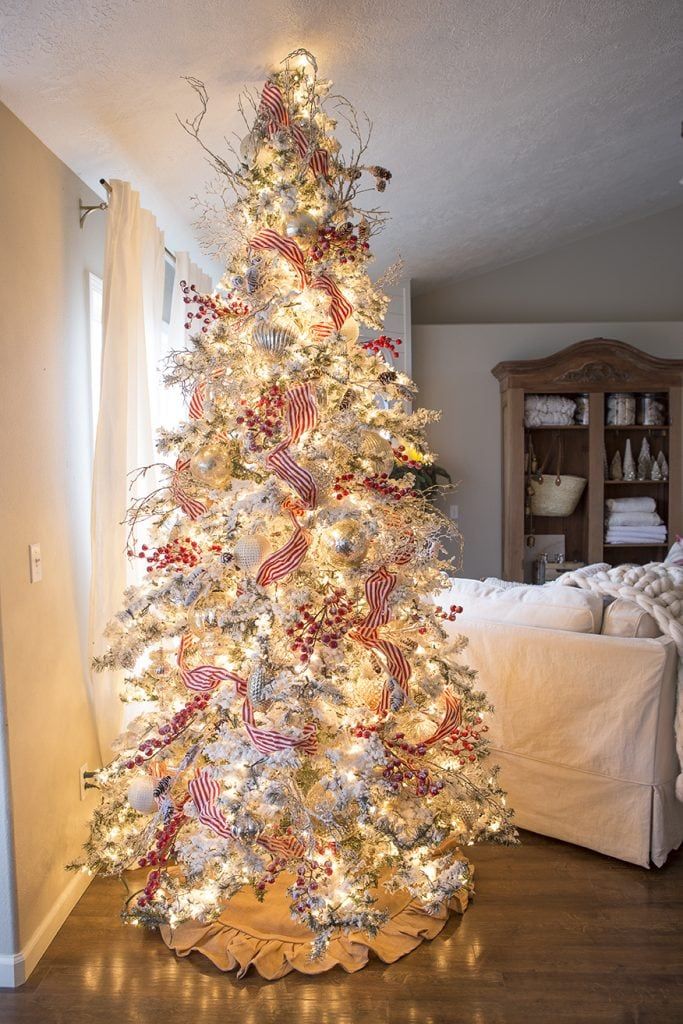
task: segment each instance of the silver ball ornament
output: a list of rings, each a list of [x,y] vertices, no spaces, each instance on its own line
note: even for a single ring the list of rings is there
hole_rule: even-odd
[[[239,568],[248,572],[258,569],[271,550],[270,542],[265,536],[256,534],[252,536],[246,536],[239,538],[234,547],[234,558]]]
[[[158,780],[148,775],[134,777],[127,790],[127,799],[129,804],[132,808],[140,813],[149,815],[157,811],[157,804],[154,798],[154,792],[156,788]]]
[[[216,490],[225,488],[230,481],[232,476],[231,461],[224,445],[213,443],[209,443],[193,455],[190,461],[190,472],[195,481],[211,489]]]
[[[232,827],[235,835],[238,839],[250,841],[256,838],[261,830],[260,824],[251,815],[245,814],[236,819]]]
[[[260,323],[255,326],[252,333],[252,340],[255,348],[268,355],[275,356],[282,355],[296,339],[295,333],[289,328],[267,323]]]
[[[290,216],[286,222],[285,227],[285,233],[287,237],[300,241],[302,240],[307,241],[317,235],[318,227],[317,221],[310,215],[304,212],[300,212]]]
[[[332,563],[339,566],[355,566],[361,563],[368,550],[370,541],[367,533],[359,521],[350,517],[346,517],[337,521],[324,529],[322,533],[322,543]]]

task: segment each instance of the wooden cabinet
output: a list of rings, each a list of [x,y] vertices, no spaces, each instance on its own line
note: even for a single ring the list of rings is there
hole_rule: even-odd
[[[660,560],[677,533],[682,533],[682,422],[683,360],[658,359],[617,340],[597,338],[576,343],[551,356],[533,360],[501,362],[491,371],[500,383],[502,408],[503,572],[506,579],[523,580],[528,537],[535,535],[563,534],[567,560],[589,563],[604,561],[614,565],[628,562],[640,564]],[[604,542],[605,498],[637,495],[654,497],[659,514],[668,527],[667,543],[610,546]],[[529,516],[527,465],[530,446],[541,464],[546,461],[548,473],[556,474],[557,450],[562,449],[562,473],[586,477],[587,484],[575,512],[565,517]],[[588,423],[531,427],[525,427],[525,398],[529,395],[587,395]],[[662,450],[669,464],[669,480],[610,481],[605,470],[617,449],[622,453],[629,437],[636,461],[643,437],[647,437],[655,455]],[[626,392],[641,403],[643,394],[654,393],[666,410],[663,425],[607,425],[608,396]]]

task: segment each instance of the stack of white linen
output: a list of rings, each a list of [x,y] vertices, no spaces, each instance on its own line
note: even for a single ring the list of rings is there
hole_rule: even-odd
[[[577,402],[563,395],[552,395],[534,394],[525,396],[524,413],[524,422],[527,427],[550,425],[567,425],[573,422]]]
[[[605,542],[609,544],[639,544],[666,543],[667,531],[666,525],[657,513],[655,500],[649,496],[628,498],[607,499],[606,504],[606,527]]]

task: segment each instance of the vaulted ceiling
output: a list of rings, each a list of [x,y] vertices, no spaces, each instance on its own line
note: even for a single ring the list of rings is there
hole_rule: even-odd
[[[683,5],[677,0],[335,0],[4,0],[0,14],[0,98],[60,157],[90,185],[103,176],[131,179],[166,230],[170,245],[197,250],[192,195],[200,193],[210,174],[196,145],[181,130],[175,118],[196,112],[195,98],[180,76],[201,77],[210,92],[207,137],[214,143],[243,130],[236,110],[242,86],[258,87],[266,68],[300,45],[316,52],[324,76],[375,122],[370,158],[392,169],[395,176],[383,199],[393,218],[377,247],[381,265],[400,252],[417,287],[501,265],[682,202],[683,145],[680,135],[683,53]]]

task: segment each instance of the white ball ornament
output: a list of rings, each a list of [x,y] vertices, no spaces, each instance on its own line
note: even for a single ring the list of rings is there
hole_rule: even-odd
[[[261,564],[270,552],[271,546],[268,538],[262,535],[243,536],[235,543],[234,554],[235,561],[239,568],[247,572],[252,572],[258,569]]]
[[[190,461],[190,472],[195,481],[211,489],[216,490],[225,488],[230,481],[232,476],[231,461],[224,445],[213,443],[209,443],[193,455]]]
[[[149,815],[157,811],[157,804],[154,798],[154,792],[158,780],[148,775],[135,777],[129,785],[127,793],[127,799],[130,806],[139,813]]]
[[[240,144],[240,157],[243,163],[249,165],[253,164],[260,148],[260,140],[251,132],[243,138]]]

